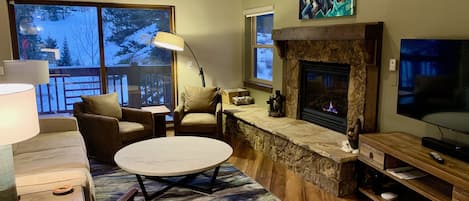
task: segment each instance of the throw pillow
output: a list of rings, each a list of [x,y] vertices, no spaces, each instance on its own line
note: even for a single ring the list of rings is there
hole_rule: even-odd
[[[217,88],[213,87],[199,87],[187,86],[186,88],[185,86],[184,103],[184,112],[191,112],[195,113],[200,112],[204,112],[214,113],[216,108],[217,100],[217,96],[218,92]]]
[[[113,93],[109,94],[100,95],[92,96],[81,96],[82,100],[83,100],[85,112],[94,114],[99,115],[114,117],[120,120],[122,119],[122,111],[118,101],[118,97],[117,93]]]

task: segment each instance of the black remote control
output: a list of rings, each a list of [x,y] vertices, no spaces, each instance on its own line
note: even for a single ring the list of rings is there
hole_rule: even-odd
[[[444,159],[436,152],[431,152],[429,153],[432,158],[439,163],[442,164],[444,163]]]

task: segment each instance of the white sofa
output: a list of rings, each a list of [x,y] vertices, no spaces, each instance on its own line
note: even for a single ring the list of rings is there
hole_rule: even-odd
[[[46,118],[40,119],[40,134],[28,140],[13,145],[14,165],[15,169],[17,190],[19,195],[49,190],[65,185],[69,185],[73,186],[80,185],[84,188],[85,196],[86,200],[91,201],[95,200],[94,185],[90,172],[90,168],[84,141],[78,129],[76,119],[72,117],[55,117],[53,118]]]

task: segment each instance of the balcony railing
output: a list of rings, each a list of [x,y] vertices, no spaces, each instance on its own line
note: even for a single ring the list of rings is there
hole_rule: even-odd
[[[138,107],[152,105],[166,105],[169,109],[173,108],[171,68],[167,66],[143,67],[115,67],[107,68],[107,89],[108,93],[117,92],[120,104],[124,106]],[[72,112],[74,103],[81,101],[80,95],[96,95],[101,94],[101,90],[100,69],[96,67],[95,68],[68,67],[64,68],[50,68],[50,83],[36,86],[37,102],[38,110],[40,114],[62,113],[68,113]]]

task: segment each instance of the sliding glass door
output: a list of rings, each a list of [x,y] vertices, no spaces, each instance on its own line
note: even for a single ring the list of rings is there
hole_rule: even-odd
[[[61,5],[15,1],[15,5],[10,5],[11,23],[16,26],[12,31],[12,36],[14,47],[14,58],[23,59],[49,60],[50,82],[36,87],[38,109],[40,113],[57,113],[70,112],[73,108],[73,103],[80,101],[80,95],[93,95],[116,92],[122,105],[136,107],[151,105],[166,105],[169,109],[173,108],[174,98],[173,55],[171,51],[158,48],[152,45],[151,40],[155,35],[157,31],[172,31],[173,25],[173,7],[165,6],[130,5],[68,2],[56,2]]]
[[[171,14],[169,10],[146,9],[124,8],[103,8],[102,11],[105,61],[106,71],[108,73],[107,80],[108,91],[119,93],[121,97],[128,97],[122,102],[132,106],[162,104],[166,102],[171,102],[171,85],[172,81],[171,66],[171,51],[153,47],[151,41],[158,31],[170,32],[170,18]]]

